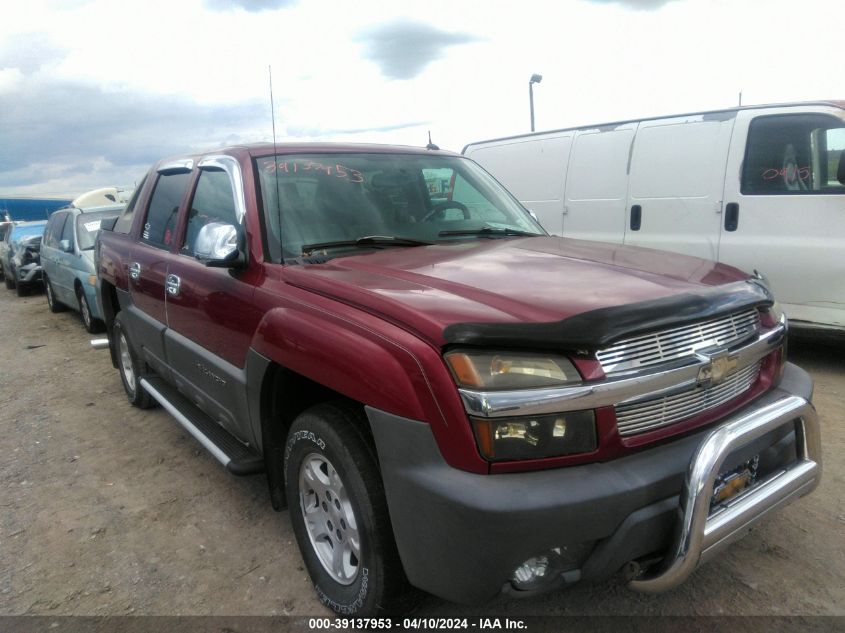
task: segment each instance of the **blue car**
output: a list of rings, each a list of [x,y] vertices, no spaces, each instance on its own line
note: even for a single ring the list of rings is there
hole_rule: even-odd
[[[58,210],[51,216],[45,229],[41,249],[44,283],[48,305],[52,312],[59,312],[69,307],[80,312],[86,331],[93,333],[103,331],[103,325],[96,299],[96,276],[94,260],[94,245],[102,221],[116,217],[123,208],[123,204],[82,209],[71,207]]]
[[[0,269],[7,288],[17,290],[18,296],[26,295],[32,287],[41,283],[42,270],[39,259],[39,248],[43,231],[46,221],[13,223],[8,225],[0,243]]]

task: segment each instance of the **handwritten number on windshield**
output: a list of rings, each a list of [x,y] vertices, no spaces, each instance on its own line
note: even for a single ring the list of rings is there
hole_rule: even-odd
[[[326,165],[322,163],[313,161],[281,161],[277,163],[274,161],[264,161],[264,173],[272,174],[276,172],[283,174],[297,174],[300,172],[318,173],[346,180],[351,183],[363,183],[364,179],[363,174],[359,171],[340,164],[330,165]]]

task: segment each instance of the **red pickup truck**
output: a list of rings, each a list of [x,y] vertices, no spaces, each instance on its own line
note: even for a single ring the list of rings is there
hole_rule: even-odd
[[[552,237],[489,175],[469,158],[438,150],[369,145],[261,144],[169,159],[154,165],[114,226],[104,226],[97,245],[98,297],[107,326],[111,356],[133,406],[161,404],[233,474],[266,473],[272,506],[288,509],[298,543],[320,601],[339,614],[370,615],[398,608],[408,583],[449,600],[477,604],[501,594],[525,595],[621,573],[633,589],[656,593],[673,587],[771,511],[813,490],[821,475],[819,431],[809,375],[785,360],[786,321],[763,279],[714,262],[663,252]]]

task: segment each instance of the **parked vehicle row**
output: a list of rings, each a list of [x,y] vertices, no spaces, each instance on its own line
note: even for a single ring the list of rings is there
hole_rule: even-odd
[[[103,325],[96,297],[96,274],[93,255],[96,237],[100,229],[101,222],[113,220],[126,207],[124,203],[100,204],[125,197],[125,190],[111,187],[88,192],[74,200],[74,204],[57,210],[45,221],[0,223],[0,272],[8,289],[17,289],[18,297],[27,294],[34,287],[43,285],[49,309],[54,313],[69,308],[79,311],[86,330],[92,333],[102,331]],[[97,206],[75,206],[73,205],[97,202]]]
[[[623,573],[633,590],[668,591],[772,511],[814,490],[821,476],[820,439],[810,376],[786,360],[787,319],[764,278],[710,260],[619,244],[560,239],[549,235],[523,206],[471,158],[430,148],[320,144],[260,144],[168,159],[154,165],[126,205],[63,208],[44,222],[6,225],[0,255],[3,275],[21,291],[42,281],[50,310],[78,309],[88,332],[106,329],[110,354],[131,405],[144,409],[159,403],[233,475],[265,473],[274,510],[289,509],[295,536],[319,599],[335,613],[364,616],[400,610],[409,584],[455,602],[481,603],[501,594],[527,595]],[[102,189],[86,199],[102,201]]]
[[[163,160],[152,167],[117,220],[102,221],[95,251],[98,301],[112,359],[131,405],[144,409],[158,402],[232,474],[266,473],[272,508],[288,510],[300,551],[320,601],[339,614],[366,616],[399,609],[408,584],[455,602],[481,603],[502,594],[522,596],[621,573],[635,590],[654,593],[671,589],[772,511],[814,490],[821,476],[820,438],[809,375],[786,360],[786,319],[764,278],[706,259],[622,245],[550,237],[520,203],[471,159],[448,152],[393,146],[322,144],[258,144]]]

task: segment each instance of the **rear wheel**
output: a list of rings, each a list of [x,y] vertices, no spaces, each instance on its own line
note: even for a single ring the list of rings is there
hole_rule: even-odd
[[[289,433],[285,451],[285,485],[291,520],[299,547],[320,601],[331,610],[344,615],[367,616],[395,613],[402,608],[400,601],[405,597],[407,584],[393,537],[383,485],[373,448],[359,425],[366,423],[361,412],[351,406],[339,403],[318,405],[307,410],[295,420]]]
[[[115,317],[113,328],[113,335],[117,351],[118,367],[123,385],[129,401],[132,405],[142,409],[150,408],[154,402],[150,396],[140,384],[141,370],[146,370],[146,364],[138,359],[125,330],[122,313],[119,312]]]
[[[48,278],[45,275],[44,279],[45,293],[49,309],[53,313],[57,313],[62,311],[66,308],[64,305],[56,300],[53,290]]]
[[[81,318],[86,329],[90,333],[97,333],[102,331],[102,324],[99,320],[92,317],[89,303],[86,295],[84,291],[81,287],[77,287],[76,293],[79,304]]]

